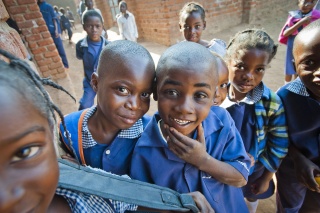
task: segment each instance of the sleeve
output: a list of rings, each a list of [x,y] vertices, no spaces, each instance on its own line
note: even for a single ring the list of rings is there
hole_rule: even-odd
[[[56,21],[57,17],[55,12],[52,6],[50,5],[48,5],[48,9],[51,16],[54,21]]]
[[[81,47],[81,45],[82,39],[78,41],[76,45],[76,55],[77,59],[82,60],[83,60],[83,51]]]
[[[282,28],[279,35],[278,41],[281,43],[286,45],[288,40],[288,37],[286,37],[283,35],[284,31],[288,28],[289,24],[290,23],[292,18],[291,17],[290,15],[289,15],[286,22]]]
[[[226,118],[227,116],[228,123],[224,122],[225,127],[224,127],[220,133],[219,138],[218,144],[220,144],[220,141],[225,140],[225,146],[220,160],[231,165],[232,166],[241,173],[246,180],[248,180],[249,170],[251,161],[245,150],[240,134],[236,128],[234,122],[228,112]]]
[[[270,108],[268,111],[269,121],[266,128],[267,130],[266,136],[267,140],[265,149],[259,157],[259,161],[271,172],[276,172],[283,158],[287,155],[289,143],[288,136],[286,120],[285,114],[284,107],[280,98],[275,93],[271,92]]]
[[[123,35],[123,28],[122,24],[120,20],[120,16],[117,17],[117,22],[119,30],[119,34],[120,34],[122,40],[124,40],[125,39]]]

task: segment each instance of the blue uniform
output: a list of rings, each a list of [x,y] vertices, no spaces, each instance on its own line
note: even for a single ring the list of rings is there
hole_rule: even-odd
[[[320,102],[310,97],[305,87],[299,78],[281,88],[277,93],[279,95],[283,102],[287,116],[288,124],[289,142],[293,145],[307,158],[319,167],[320,165]],[[320,212],[320,194],[310,190],[297,180],[293,162],[288,155],[283,161],[276,175],[277,177],[277,200],[278,212]]]
[[[55,30],[54,19],[57,23],[58,31],[59,31],[60,27],[54,10],[52,6],[44,1],[45,2],[39,3],[39,5],[40,11],[45,21],[52,38],[55,44],[59,54],[61,58],[65,68],[69,68],[67,57],[65,52],[61,38],[55,36]],[[61,31],[59,32],[60,34],[61,32]]]
[[[170,188],[181,193],[186,193],[196,191],[203,193],[206,198],[217,213],[248,212],[242,193],[241,188],[237,188],[220,182],[213,178],[208,174],[185,162],[170,151],[162,136],[159,128],[157,124],[160,118],[158,114],[155,114],[138,141],[133,153],[130,173],[132,178]],[[209,154],[216,159],[229,164],[239,171],[247,180],[250,162],[245,150],[240,136],[234,125],[234,122],[226,110],[219,107],[213,107],[208,116],[202,123],[206,141],[206,149]]]
[[[94,113],[96,111],[96,107],[89,108],[91,109],[74,112],[65,116],[65,121],[68,132],[71,137],[73,149],[77,152],[73,153],[69,142],[66,137],[66,133],[61,123],[59,126],[60,135],[63,142],[72,154],[76,154],[83,165],[86,165],[119,175],[129,174],[131,158],[134,147],[144,128],[150,120],[150,116],[145,116],[138,120],[133,126],[128,129],[120,131],[113,141],[109,144],[101,144],[93,140],[90,132],[88,132],[87,121]]]
[[[77,42],[76,47],[76,57],[81,60],[83,61],[84,72],[83,87],[84,92],[82,97],[79,102],[80,102],[79,110],[85,109],[90,107],[94,105],[94,99],[96,95],[96,93],[93,89],[90,84],[92,73],[96,71],[98,64],[99,57],[103,47],[109,43],[106,39],[101,36],[101,41],[97,42],[93,42],[87,37]]]

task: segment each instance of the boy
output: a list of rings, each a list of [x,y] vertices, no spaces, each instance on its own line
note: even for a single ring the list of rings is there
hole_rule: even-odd
[[[120,12],[121,13],[116,16],[119,29],[119,34],[120,32],[121,39],[125,40],[129,40],[134,41],[136,42],[138,37],[138,33],[134,15],[127,10],[127,4],[124,0],[119,3],[119,8]]]
[[[320,187],[313,178],[320,175],[320,103],[320,50],[320,19],[305,27],[296,37],[293,46],[294,65],[298,75],[297,79],[283,87],[277,92],[283,102],[288,122],[288,129],[290,145],[288,154],[284,159],[277,173],[277,206],[278,212],[319,212],[320,208]]]
[[[132,157],[131,172],[132,178],[171,188],[180,192],[186,192],[201,191],[216,212],[247,212],[241,190],[233,186],[241,187],[246,184],[250,162],[244,148],[239,134],[236,129],[232,120],[226,110],[219,107],[212,107],[216,87],[218,83],[217,58],[202,45],[192,42],[185,41],[177,44],[167,49],[160,59],[157,68],[156,76],[157,86],[154,99],[158,101],[158,107],[159,113],[156,113],[141,136],[136,146]]]
[[[92,74],[91,84],[93,89],[97,94],[97,105],[85,110],[69,114],[65,118],[66,125],[73,142],[73,147],[71,147],[66,138],[64,129],[60,125],[60,131],[63,141],[69,150],[75,149],[75,153],[71,152],[71,154],[75,154],[80,159],[82,164],[97,168],[120,175],[129,174],[131,155],[136,142],[149,119],[143,116],[149,110],[150,96],[152,89],[152,85],[155,73],[154,62],[149,52],[139,44],[129,41],[115,41],[109,44],[102,50],[97,71]]]

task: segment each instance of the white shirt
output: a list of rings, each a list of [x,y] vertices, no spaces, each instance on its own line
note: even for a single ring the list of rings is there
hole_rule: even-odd
[[[125,40],[130,40],[136,42],[136,41],[138,37],[138,33],[136,24],[135,19],[133,14],[128,11],[125,12],[128,14],[128,18],[125,18],[125,17],[122,13],[117,15],[117,21],[121,38],[121,39]]]

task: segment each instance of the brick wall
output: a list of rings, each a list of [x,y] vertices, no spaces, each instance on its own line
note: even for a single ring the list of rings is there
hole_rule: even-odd
[[[40,72],[40,75],[44,77],[50,77],[53,79],[57,79],[66,77],[66,72],[63,65],[60,57],[54,43],[48,30],[45,22],[40,11],[36,0],[3,0],[5,6],[7,10],[12,17],[17,23],[22,32],[23,35],[31,52]]]
[[[183,39],[178,27],[179,17],[179,12],[185,3],[190,2],[187,0],[135,0],[126,0],[128,6],[128,10],[135,15],[139,33],[139,37],[147,40],[156,42],[167,45],[171,45]],[[276,15],[276,11],[281,9],[289,4],[293,5],[293,9],[297,1],[287,0],[205,0],[197,0],[205,7],[206,15],[207,27],[203,34],[206,37],[214,37],[215,32],[243,23],[251,23],[253,24],[260,19],[271,14]],[[108,2],[104,0],[95,0],[95,3],[102,13],[110,13],[110,8],[106,6],[99,7],[100,2]]]

